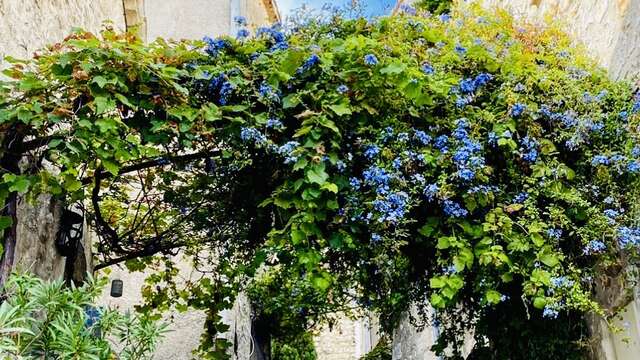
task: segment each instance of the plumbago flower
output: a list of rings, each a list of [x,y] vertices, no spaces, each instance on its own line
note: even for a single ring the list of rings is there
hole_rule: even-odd
[[[189,203],[200,210],[182,213],[186,225],[173,226],[178,209],[158,217],[164,230],[193,226],[196,239],[185,239],[190,255],[207,248],[225,256],[216,269],[225,275],[220,286],[203,283],[194,294],[199,300],[226,299],[244,284],[249,284],[256,302],[279,326],[306,325],[326,319],[323,314],[355,304],[379,313],[382,325],[390,332],[411,305],[437,308],[443,336],[437,349],[451,349],[465,333],[459,324],[475,324],[478,348],[499,358],[509,358],[513,348],[493,324],[509,331],[533,324],[546,330],[539,338],[563,343],[550,358],[572,358],[583,332],[553,331],[557,319],[578,319],[587,312],[604,313],[592,291],[594,274],[621,263],[637,264],[640,239],[638,190],[640,186],[640,101],[629,84],[614,82],[578,49],[563,47],[571,42],[557,29],[523,32],[505,15],[495,16],[463,3],[461,9],[439,17],[405,11],[401,16],[365,21],[336,17],[288,30],[279,25],[257,29],[255,37],[211,39],[192,43],[155,43],[142,54],[143,44],[126,45],[127,37],[93,49],[94,40],[73,39],[73,45],[39,56],[36,67],[19,65],[8,70],[16,79],[0,88],[0,123],[3,128],[31,136],[46,134],[43,157],[56,163],[59,173],[53,174],[37,168],[26,174],[13,174],[3,168],[0,183],[0,203],[19,192],[68,192],[70,200],[86,200],[90,183],[117,202],[127,198],[131,176],[120,176],[120,170],[151,163],[163,166],[160,187],[179,210]],[[73,70],[77,64],[94,64],[96,50],[105,56],[104,66],[86,77]],[[548,342],[532,339],[528,355]],[[86,176],[104,176],[97,182],[78,177],[78,168]],[[100,143],[88,150],[79,155],[77,148]],[[116,118],[125,109],[133,113],[131,117]],[[145,249],[148,244],[135,244],[130,249]],[[84,43],[92,51],[75,50]],[[139,238],[150,239],[146,227]],[[104,79],[118,79],[117,84],[104,83]]]

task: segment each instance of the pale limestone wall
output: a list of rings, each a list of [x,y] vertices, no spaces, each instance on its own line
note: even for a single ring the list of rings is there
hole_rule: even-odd
[[[101,29],[103,21],[111,20],[117,29],[124,29],[124,20],[122,0],[0,0],[0,57],[7,55],[18,57],[28,57],[36,50],[48,44],[58,42],[71,32],[72,27],[80,27],[95,33]]]
[[[231,0],[184,0],[178,1],[156,0],[144,0],[145,15],[147,22],[147,39],[152,40],[159,37],[178,39],[201,39],[205,36],[213,37],[229,33],[231,21]]]
[[[332,329],[325,327],[314,338],[314,343],[319,360],[357,360],[356,351],[356,341],[355,336],[356,330],[359,325],[358,322],[345,317],[343,317],[334,325]]]

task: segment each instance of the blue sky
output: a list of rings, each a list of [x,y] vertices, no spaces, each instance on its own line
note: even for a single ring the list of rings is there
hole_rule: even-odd
[[[336,0],[332,1],[328,0],[276,0],[282,16],[285,17],[291,13],[291,11],[304,5],[314,9],[321,9],[324,4],[329,3],[340,6],[351,4],[351,0]],[[360,5],[364,7],[364,12],[366,16],[375,16],[388,14],[396,3],[396,0],[359,0]]]

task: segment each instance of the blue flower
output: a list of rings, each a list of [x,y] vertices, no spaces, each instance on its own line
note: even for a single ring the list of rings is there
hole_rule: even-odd
[[[554,229],[549,229],[547,230],[547,234],[549,237],[549,238],[558,240],[561,238],[562,234],[563,233],[561,229],[557,229],[553,228]]]
[[[495,186],[482,185],[478,185],[469,189],[468,192],[470,194],[475,194],[479,193],[481,194],[485,194],[485,195],[489,193],[498,191],[498,188]]]
[[[560,313],[556,310],[548,307],[545,307],[543,311],[543,317],[551,319],[555,319],[558,318],[559,314]]]
[[[427,145],[431,142],[432,138],[425,132],[421,130],[418,130],[414,129],[414,137],[419,143],[423,145]]]
[[[603,241],[597,240],[591,240],[586,246],[582,252],[586,255],[591,255],[597,253],[599,253],[605,250],[606,250],[606,246]]]
[[[518,117],[522,115],[526,109],[526,105],[519,103],[517,103],[513,105],[510,111],[511,115],[514,117]]]
[[[246,26],[247,24],[247,19],[243,16],[235,16],[234,18],[234,22],[239,26]]]
[[[432,201],[435,198],[439,191],[439,188],[437,184],[433,183],[428,185],[424,188],[423,193],[427,199],[428,201]]]
[[[342,84],[337,87],[337,92],[341,94],[343,94],[349,91],[349,89],[346,85]]]
[[[381,236],[379,234],[375,233],[371,234],[371,243],[377,243],[381,241]]]
[[[249,37],[250,33],[247,29],[240,29],[237,33],[236,37],[239,39],[244,39],[248,37]]]
[[[458,54],[462,56],[466,54],[467,50],[467,49],[462,46],[459,44],[455,46],[455,50]]]
[[[279,97],[272,87],[268,84],[263,82],[260,86],[259,89],[259,93],[261,97],[268,99],[274,99]]]
[[[207,36],[205,36],[203,40],[207,45],[206,49],[205,47],[205,52],[209,55],[214,57],[218,55],[220,51],[230,46],[229,42],[227,40],[223,39],[218,39],[220,38],[213,39]]]
[[[380,152],[380,148],[376,145],[371,144],[373,145],[368,145],[364,152],[364,156],[369,159],[372,159],[377,156]]]
[[[497,143],[498,137],[496,133],[492,131],[487,134],[487,140],[488,144],[492,145],[496,145]]]
[[[527,200],[529,196],[528,193],[524,192],[521,192],[515,196],[513,202],[516,203],[522,203]]]
[[[468,168],[462,168],[458,170],[457,175],[460,178],[465,181],[470,181],[474,179],[476,174],[475,173],[474,171]]]
[[[209,84],[209,90],[214,93],[217,92],[218,98],[218,103],[221,105],[226,105],[235,88],[235,86],[228,81],[227,76],[223,73],[221,73],[217,76],[212,78]]]
[[[359,190],[361,186],[361,181],[358,179],[354,177],[353,177],[349,179],[349,181],[350,185],[353,190]]]
[[[375,188],[378,193],[382,194],[386,193],[389,189],[389,184],[391,180],[391,177],[386,170],[375,166],[371,166],[363,172],[363,177],[365,182]]]
[[[636,173],[640,172],[640,161],[636,160],[637,161],[631,161],[627,166],[627,170],[632,173]]]
[[[618,240],[621,247],[636,246],[640,245],[640,229],[636,228],[624,227],[620,227],[618,230]]]
[[[373,54],[368,54],[364,56],[364,63],[369,66],[374,66],[378,64],[378,60],[376,56]]]
[[[448,142],[448,137],[445,135],[439,135],[435,140],[434,146],[442,153],[447,153],[448,151],[448,146],[447,148]]]
[[[414,16],[417,14],[417,10],[413,7],[407,4],[402,4],[399,9],[401,11],[409,15]]]
[[[527,136],[522,139],[521,144],[523,146],[519,149],[522,155],[522,159],[528,162],[533,163],[537,160],[538,156],[538,149],[537,151],[538,144],[536,140]]]
[[[472,97],[467,96],[461,97],[462,96],[457,96],[456,101],[456,107],[461,108],[462,108],[472,102]]]
[[[572,287],[574,284],[574,282],[566,277],[567,276],[560,276],[558,277],[553,277],[550,279],[552,286],[556,288],[567,287]]]
[[[435,73],[433,66],[428,63],[423,63],[421,67],[421,69],[425,75],[431,75]]]
[[[468,211],[460,206],[461,205],[451,200],[448,199],[443,202],[443,209],[446,215],[456,218],[464,217],[468,215]]]
[[[395,158],[392,163],[393,168],[397,170],[399,170],[402,166],[402,159],[398,158]]]
[[[259,145],[263,144],[267,142],[267,139],[265,135],[255,128],[251,127],[242,127],[241,130],[240,137],[243,141],[248,142],[252,141],[258,145]]]
[[[408,199],[408,195],[403,192],[389,193],[385,199],[378,199],[373,202],[373,208],[381,215],[377,218],[379,222],[390,221],[388,222],[396,223],[403,218],[406,211],[406,207]]]
[[[609,158],[605,155],[597,155],[592,158],[591,163],[592,166],[604,165],[608,165],[611,163],[610,162]]]
[[[516,92],[520,92],[524,90],[525,90],[525,86],[521,83],[517,83],[514,87],[514,91]]]
[[[336,167],[339,172],[344,172],[345,168],[346,170],[346,165],[343,160],[338,160],[336,163]]]
[[[266,127],[269,128],[281,128],[283,125],[281,121],[279,119],[272,118],[268,120],[267,119]]]
[[[442,22],[447,22],[451,19],[451,15],[448,13],[444,13],[440,15],[439,18]]]
[[[306,60],[305,61],[297,71],[296,73],[299,75],[305,73],[316,65],[320,63],[320,57],[316,54],[314,53]]]
[[[459,85],[460,89],[460,91],[464,94],[468,94],[473,93],[476,89],[476,83],[473,79],[469,78],[468,78],[461,80]]]
[[[608,219],[609,224],[614,224],[617,222],[615,221],[621,214],[622,213],[614,209],[605,209],[603,212],[604,214]]]
[[[482,73],[478,75],[475,77],[474,82],[477,88],[485,85],[489,83],[493,78],[494,77],[490,74],[486,73]]]
[[[402,133],[398,133],[397,138],[398,142],[402,143],[406,143],[409,139],[409,135],[405,132],[400,132]]]

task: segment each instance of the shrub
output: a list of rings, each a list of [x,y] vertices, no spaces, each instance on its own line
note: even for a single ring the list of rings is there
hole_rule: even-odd
[[[95,308],[93,304],[106,284],[105,280],[95,280],[90,277],[82,287],[72,286],[68,287],[61,281],[47,282],[30,275],[17,275],[13,274],[7,281],[3,289],[5,298],[0,307],[0,359],[100,359],[109,360],[113,358],[135,360],[151,359],[154,351],[165,330],[165,325],[160,325],[143,315],[122,314],[114,310]]]

